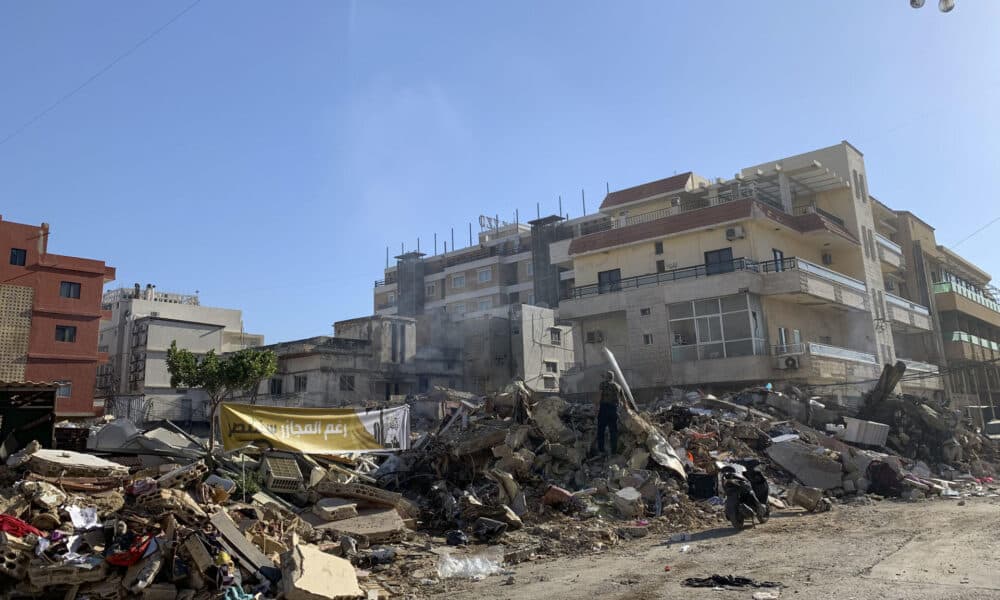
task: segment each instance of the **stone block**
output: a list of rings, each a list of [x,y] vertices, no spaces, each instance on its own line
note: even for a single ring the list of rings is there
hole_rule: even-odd
[[[644,504],[641,493],[633,487],[626,487],[615,493],[613,497],[613,502],[616,509],[623,518],[631,519],[641,516],[644,511]]]
[[[316,546],[299,544],[296,539],[293,548],[281,556],[282,577],[280,587],[286,600],[335,600],[345,598],[357,598],[363,596],[353,565],[347,560],[323,552]]]
[[[771,445],[766,451],[768,455],[774,462],[793,475],[804,485],[821,489],[833,489],[841,486],[843,471],[843,465],[826,454],[823,448],[809,445],[797,440],[792,440]]]

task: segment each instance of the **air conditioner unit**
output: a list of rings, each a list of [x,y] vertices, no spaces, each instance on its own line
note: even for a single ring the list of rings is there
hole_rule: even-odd
[[[823,253],[821,259],[822,257],[822,263],[825,265],[832,265],[833,261],[832,254],[828,253]]]
[[[777,368],[785,370],[798,370],[800,365],[799,358],[795,356],[786,356],[784,357],[779,357],[777,363]]]
[[[737,239],[741,239],[745,238],[745,231],[742,226],[736,225],[737,226],[730,227],[726,229],[726,238],[729,242]]]
[[[678,196],[671,198],[670,202],[672,207],[679,207],[681,204],[681,198]]]

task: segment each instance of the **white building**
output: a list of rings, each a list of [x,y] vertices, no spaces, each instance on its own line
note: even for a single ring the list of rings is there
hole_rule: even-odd
[[[147,420],[169,419],[184,422],[205,420],[207,396],[200,390],[173,389],[165,360],[171,343],[176,340],[178,346],[201,356],[211,350],[219,354],[262,345],[264,336],[244,333],[241,310],[202,306],[197,296],[155,291],[155,286],[148,284],[143,291],[137,283],[134,288],[122,288],[105,292],[102,308],[111,311],[111,321],[103,321],[99,339],[99,351],[108,353],[109,359],[98,371],[98,394],[111,398],[123,396],[140,397],[145,407]]]

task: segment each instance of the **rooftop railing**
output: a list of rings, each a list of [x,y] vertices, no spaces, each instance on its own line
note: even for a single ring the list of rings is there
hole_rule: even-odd
[[[953,292],[994,311],[1000,313],[1000,304],[983,294],[950,282],[933,283],[933,289],[934,293],[946,293]]]

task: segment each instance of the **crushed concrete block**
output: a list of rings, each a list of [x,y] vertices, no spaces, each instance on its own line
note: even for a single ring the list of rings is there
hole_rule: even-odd
[[[797,440],[774,444],[767,448],[766,452],[771,459],[784,469],[792,474],[804,485],[821,489],[833,489],[841,486],[843,470],[842,463],[826,455],[822,448],[809,445]]]
[[[144,589],[141,596],[142,600],[176,600],[178,591],[175,585],[171,583],[157,583],[149,586]]]
[[[145,510],[153,513],[158,512],[171,513],[179,520],[187,524],[192,525],[199,523],[208,516],[202,509],[184,489],[158,489],[136,497],[136,504]]]
[[[631,519],[641,516],[644,510],[644,503],[640,492],[632,487],[627,487],[620,490],[614,494],[613,499],[614,506],[622,517]]]
[[[201,481],[208,473],[208,469],[204,462],[198,461],[188,465],[174,469],[158,478],[156,481],[159,488],[163,489],[168,488],[183,488],[196,481]]]
[[[815,488],[796,485],[791,485],[786,492],[786,498],[789,503],[806,509],[810,511],[815,511],[819,506],[823,498],[823,491],[819,489]]]
[[[568,404],[560,398],[553,396],[541,399],[531,410],[535,424],[547,441],[554,443],[571,443],[576,437],[573,431],[566,425],[560,416],[568,409]]]
[[[321,498],[312,506],[312,512],[327,521],[336,521],[357,516],[357,502],[339,498]]]
[[[27,462],[27,468],[32,472],[42,475],[56,477],[62,476],[81,477],[96,477],[127,476],[129,472],[128,467],[91,455],[65,450],[40,449],[31,454]]]
[[[332,522],[318,528],[334,531],[342,535],[348,535],[357,539],[363,539],[371,543],[386,542],[401,539],[407,528],[404,522],[395,509],[382,509],[373,511],[351,518]]]
[[[316,546],[300,544],[294,539],[292,549],[281,556],[282,577],[280,586],[286,600],[334,600],[344,598],[357,598],[363,595],[353,565],[347,560],[323,552]]]

